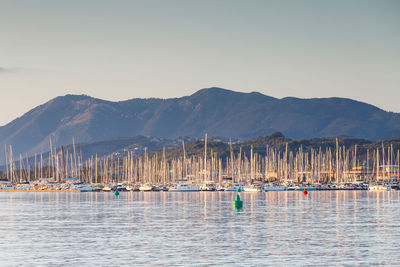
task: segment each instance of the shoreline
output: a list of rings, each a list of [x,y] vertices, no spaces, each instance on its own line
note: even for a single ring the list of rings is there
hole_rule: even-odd
[[[45,192],[66,193],[114,193],[115,191],[91,191],[69,190],[0,190],[0,192],[25,192],[38,193]],[[136,191],[119,191],[119,193],[144,192],[142,193],[155,192],[162,192],[181,193],[190,192],[188,193],[209,192],[222,192],[237,193],[237,191],[161,191],[140,191],[134,190]],[[312,192],[319,191],[317,192],[325,191],[323,192],[330,191],[328,192],[339,191],[358,191],[377,192],[381,192],[400,191],[400,190],[366,190],[352,189],[354,190],[348,189],[336,189],[332,190],[311,190],[308,192]],[[298,192],[303,193],[303,191],[301,190],[283,190],[281,191],[258,191],[250,192],[242,191],[240,192],[245,194],[249,193],[260,193],[283,192]]]
[[[63,192],[61,193],[70,192],[82,192],[78,190],[0,190],[0,192],[36,192],[34,193],[39,192]]]

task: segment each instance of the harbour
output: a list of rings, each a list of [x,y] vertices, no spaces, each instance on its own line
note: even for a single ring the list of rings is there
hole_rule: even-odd
[[[215,141],[208,142],[207,133],[203,141],[195,141],[204,148],[202,153],[187,155],[183,139],[179,156],[167,157],[166,149],[149,154],[145,150],[144,154],[135,156],[133,152],[127,152],[125,156],[113,154],[99,158],[94,154],[85,161],[73,144],[72,151],[54,148],[50,143],[50,151],[45,159],[42,154],[23,159],[22,154],[18,162],[14,161],[12,145],[5,149],[6,164],[1,172],[0,191],[20,190],[33,191],[77,191],[81,192],[104,191],[176,191],[235,191],[239,189],[246,192],[276,191],[317,190],[400,190],[400,150],[397,143],[388,143],[377,146],[360,149],[357,144],[348,148],[343,144],[347,139],[337,139],[335,143],[322,149],[305,149],[301,146],[295,151],[288,149],[288,142],[283,149],[268,146],[254,148],[252,144],[246,153],[240,145],[238,150],[234,150],[231,141],[229,145],[229,155],[213,151],[219,143]],[[283,138],[278,133],[273,136],[264,138]]]
[[[400,225],[400,0],[368,1],[265,0],[261,1],[220,0],[184,1],[180,0],[80,1],[56,1],[2,0],[0,4],[1,39],[0,84],[1,92],[0,139],[0,266],[123,266],[241,266],[399,266]]]

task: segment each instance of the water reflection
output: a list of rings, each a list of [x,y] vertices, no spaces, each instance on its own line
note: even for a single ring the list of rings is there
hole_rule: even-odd
[[[232,209],[232,202],[237,192],[200,192],[196,193],[168,192],[121,192],[118,198],[111,193],[40,193],[6,192],[0,194],[2,205],[0,212],[0,232],[2,239],[0,246],[0,262],[12,265],[118,265],[122,264],[173,265],[220,265],[224,264],[239,265],[291,264],[304,265],[308,264],[329,265],[335,264],[362,265],[382,264],[397,265],[397,249],[400,244],[399,213],[400,191],[385,192],[345,191],[317,192],[305,196],[300,192],[240,193],[244,208],[238,212]]]

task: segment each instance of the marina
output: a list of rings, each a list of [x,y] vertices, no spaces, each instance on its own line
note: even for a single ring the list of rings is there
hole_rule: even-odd
[[[150,154],[146,153],[138,156],[128,153],[126,157],[116,157],[112,155],[99,158],[94,155],[84,162],[74,146],[72,151],[50,147],[48,159],[44,160],[42,155],[34,157],[34,161],[20,157],[20,161],[15,163],[11,146],[6,149],[5,156],[7,160],[0,182],[0,191],[20,190],[29,191],[78,191],[82,192],[93,191],[125,191],[234,191],[242,190],[246,192],[277,191],[302,191],[306,188],[310,191],[320,190],[396,190],[400,189],[400,151],[391,144],[374,149],[361,152],[357,145],[347,148],[336,139],[335,149],[329,148],[306,151],[302,146],[295,152],[289,151],[287,143],[283,151],[266,145],[264,156],[256,152],[252,145],[248,154],[240,150],[236,153],[230,145],[230,155],[223,157],[208,146],[207,133],[203,142],[204,152],[189,157],[186,153],[185,145],[182,140],[181,156],[168,159],[164,148],[159,156],[157,152]]]
[[[135,0],[123,1],[54,1],[0,0],[1,41],[0,82],[2,100],[0,118],[0,266],[190,266],[399,266],[400,219],[400,0],[336,1],[299,0],[295,1],[180,0],[152,1]]]

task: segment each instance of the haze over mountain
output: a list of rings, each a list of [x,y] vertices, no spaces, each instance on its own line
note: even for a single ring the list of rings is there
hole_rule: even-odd
[[[194,138],[202,137],[206,131],[211,136],[216,136],[246,139],[271,134],[278,131],[290,138],[300,138],[346,136],[375,140],[392,139],[400,136],[400,114],[385,111],[368,104],[344,98],[324,98],[302,99],[291,97],[279,99],[267,96],[256,92],[244,93],[218,88],[210,88],[200,90],[189,96],[167,99],[134,99],[117,102],[107,101],[84,95],[68,95],[55,98],[31,110],[19,118],[0,128],[0,146],[12,145],[14,154],[48,151],[50,140],[55,147],[72,143],[73,137],[76,143],[91,142],[108,139],[141,135],[165,138],[175,138],[179,136],[188,136]]]

